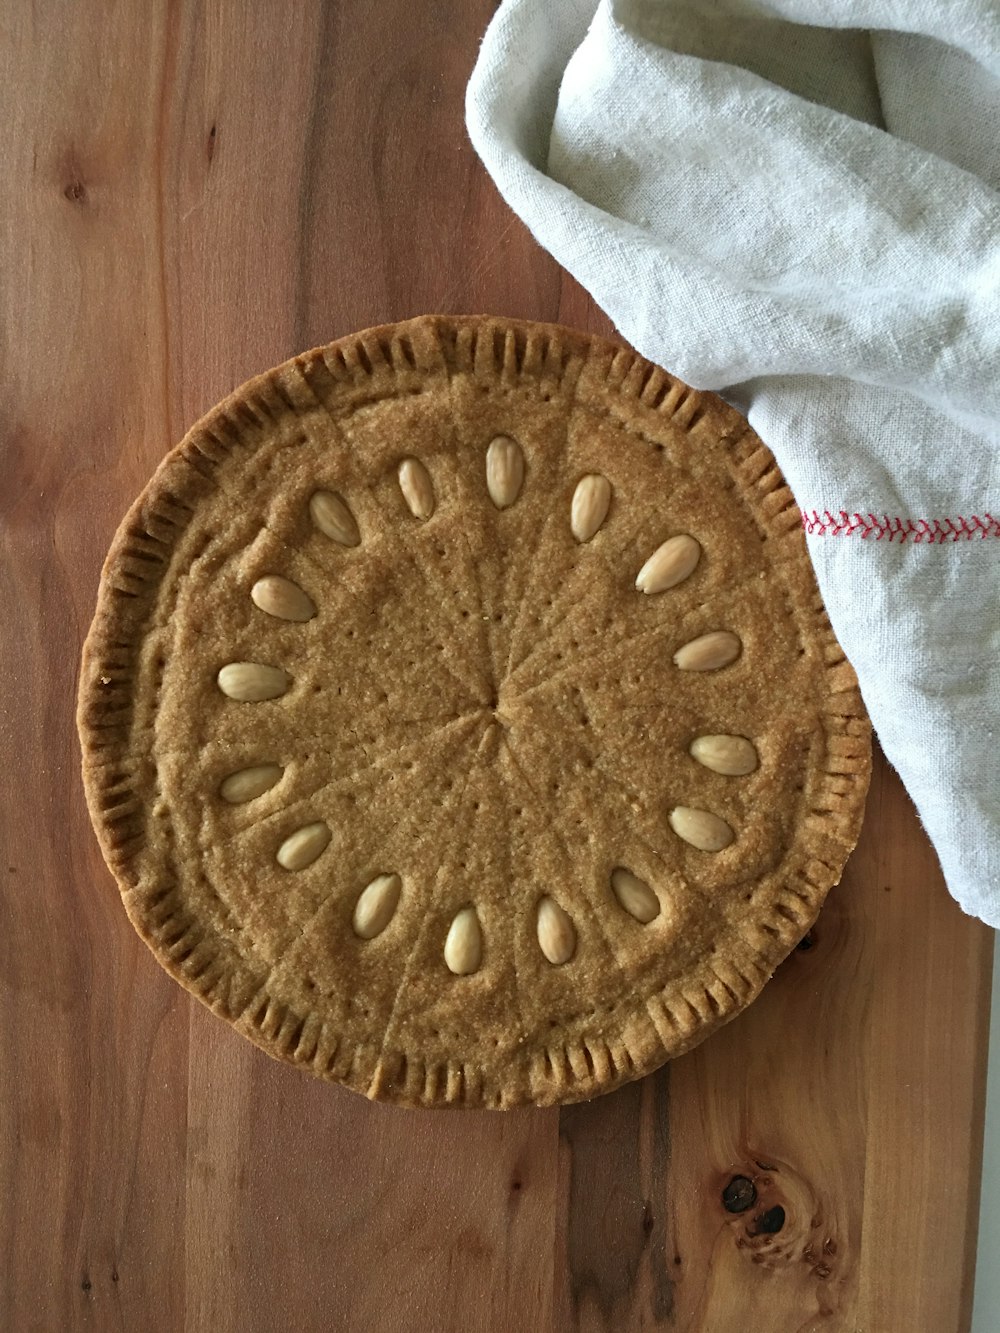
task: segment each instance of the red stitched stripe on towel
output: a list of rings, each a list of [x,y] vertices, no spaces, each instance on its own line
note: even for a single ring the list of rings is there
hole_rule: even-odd
[[[829,511],[801,510],[804,531],[809,535],[824,536],[857,537],[878,541],[882,540],[931,544],[980,538],[1000,537],[1000,519],[988,513],[950,518],[934,519],[892,517],[887,515],[848,513],[844,510],[835,515]]]

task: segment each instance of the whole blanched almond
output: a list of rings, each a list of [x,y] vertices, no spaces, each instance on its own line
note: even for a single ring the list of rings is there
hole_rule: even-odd
[[[217,683],[221,691],[234,700],[244,702],[257,702],[278,698],[286,692],[291,682],[291,677],[280,668],[265,664],[250,662],[234,662],[226,665],[218,672]]]
[[[318,489],[312,496],[309,503],[310,514],[314,524],[323,534],[342,545],[350,547],[357,546],[360,542],[360,535],[357,523],[349,507],[340,495],[334,492]]]
[[[611,886],[618,902],[623,909],[641,923],[646,924],[652,921],[660,913],[660,905],[656,894],[648,884],[624,867],[618,867],[611,874]]]
[[[356,904],[353,916],[353,928],[356,935],[365,940],[373,939],[386,928],[396,911],[401,894],[402,882],[398,873],[380,874],[365,887]]]
[[[571,919],[564,909],[549,896],[543,896],[538,905],[537,922],[537,936],[542,953],[550,963],[557,966],[565,963],[572,958],[576,947],[576,931]]]
[[[297,622],[306,622],[315,616],[316,608],[310,597],[295,583],[285,577],[277,575],[266,575],[255,582],[251,590],[251,599],[258,608],[276,618]]]
[[[571,505],[571,532],[578,542],[585,543],[595,535],[605,521],[610,505],[612,490],[611,485],[607,478],[599,474],[587,474],[581,478],[575,489]]]
[[[692,574],[700,559],[701,548],[696,539],[686,534],[678,534],[662,543],[643,565],[636,579],[636,588],[646,594],[660,593],[674,587]]]
[[[272,788],[282,776],[284,769],[276,763],[264,763],[233,772],[224,779],[219,788],[220,795],[229,803],[238,804],[253,800]]]
[[[291,871],[300,871],[315,862],[331,841],[331,832],[328,825],[322,821],[317,821],[298,828],[283,841],[277,852],[278,863],[285,869]]]
[[[708,811],[680,806],[670,812],[668,817],[670,825],[678,836],[691,845],[704,852],[718,852],[733,843],[734,835],[732,828],[718,816]]]
[[[434,512],[435,498],[433,486],[429,472],[419,459],[409,456],[400,463],[398,473],[399,484],[404,498],[413,516],[422,521],[429,519]]]
[[[707,671],[719,669],[730,664],[739,656],[741,649],[740,639],[729,631],[720,630],[707,633],[687,643],[675,652],[673,659],[676,666],[682,670]]]
[[[724,775],[741,776],[751,773],[758,767],[759,759],[754,745],[745,737],[737,735],[718,734],[698,736],[691,744],[689,752],[700,764],[713,771]]]
[[[516,501],[522,489],[525,472],[525,465],[523,452],[517,442],[507,436],[498,436],[489,445],[486,458],[486,473],[488,494],[497,508],[502,509],[509,507]]]
[[[483,943],[481,926],[475,908],[470,906],[459,911],[450,925],[444,948],[444,960],[450,971],[456,975],[466,975],[476,972],[481,964]]]

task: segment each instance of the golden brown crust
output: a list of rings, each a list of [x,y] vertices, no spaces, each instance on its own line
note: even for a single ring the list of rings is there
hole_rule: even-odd
[[[831,633],[808,562],[798,511],[768,451],[737,413],[616,345],[554,326],[485,318],[428,317],[366,331],[300,356],[244,385],[192,428],[127,514],[105,563],[96,613],[84,650],[78,713],[88,808],[134,925],[171,976],[267,1052],[372,1096],[420,1106],[550,1105],[603,1093],[685,1051],[748,1004],[812,922],[858,836],[870,768],[870,732],[853,673]],[[353,902],[382,851],[407,862],[399,939],[360,945],[348,927]],[[699,578],[676,594],[625,596],[643,556],[677,527],[680,514],[707,552]],[[229,808],[216,796],[221,776],[285,747],[291,719],[337,739],[309,754],[282,754],[291,787]],[[743,719],[759,728],[760,771],[746,778],[721,777],[695,765],[677,739]],[[267,645],[259,660],[301,664],[285,703],[228,704],[213,683],[219,665],[252,658],[254,644]],[[737,828],[734,846],[714,856],[671,838],[664,814],[691,789]],[[263,616],[244,594],[249,580],[268,572],[292,576],[322,605],[316,631]],[[616,480],[609,521],[585,548],[568,537],[569,498],[579,474],[603,466]],[[744,654],[730,673],[675,673],[664,651],[721,624],[740,632]],[[475,976],[453,978],[440,961],[444,926],[466,900],[484,916],[488,956]],[[520,435],[529,464],[522,499],[498,511],[485,493],[485,446],[497,434]],[[612,911],[607,869],[644,859],[664,909],[652,928]],[[305,500],[323,478],[359,511],[364,540],[354,553],[315,534]],[[543,891],[569,907],[582,942],[565,968],[539,958],[533,912]],[[318,813],[335,829],[329,852],[297,875],[273,867],[274,840]],[[441,491],[438,513],[422,527],[403,505],[395,469],[408,454],[424,460]],[[335,766],[371,745],[380,782]],[[480,626],[459,595],[475,583]],[[410,673],[394,644],[417,646]],[[338,638],[360,634],[371,657]],[[529,884],[522,902],[502,886]]]

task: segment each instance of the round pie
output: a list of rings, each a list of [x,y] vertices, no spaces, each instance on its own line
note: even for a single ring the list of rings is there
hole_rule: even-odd
[[[807,558],[799,512],[769,452],[737,413],[619,346],[558,327],[485,318],[426,317],[366,331],[298,357],[245,385],[197,424],[165,460],[124,521],[107,560],[83,662],[79,712],[88,807],[131,920],[163,966],[194,995],[272,1055],[372,1096],[412,1105],[501,1107],[585,1099],[645,1073],[698,1042],[747,1005],[811,924],[857,838],[870,768],[870,734],[853,673],[829,628]]]

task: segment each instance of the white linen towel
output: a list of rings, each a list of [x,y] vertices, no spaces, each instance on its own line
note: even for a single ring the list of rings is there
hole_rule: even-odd
[[[588,290],[637,350],[697,387],[717,390],[743,410],[774,453],[802,509],[808,546],[835,631],[853,664],[884,751],[902,776],[939,855],[949,888],[965,911],[1000,926],[1000,129],[1000,2],[994,0],[524,0],[506,0],[487,31],[466,98],[470,138],[506,200],[539,240]]]

